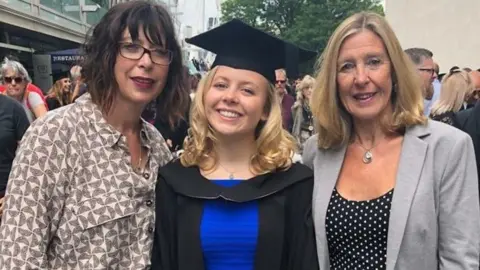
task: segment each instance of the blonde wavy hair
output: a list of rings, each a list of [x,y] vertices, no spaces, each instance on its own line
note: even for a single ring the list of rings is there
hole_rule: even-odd
[[[454,112],[458,112],[461,108],[469,95],[473,92],[474,86],[470,76],[468,72],[458,69],[452,71],[448,74],[442,79],[440,96],[438,100],[433,104],[431,111],[431,116],[439,115],[450,111]]]
[[[254,174],[263,174],[277,170],[286,170],[292,165],[292,156],[296,149],[295,139],[286,131],[282,127],[281,107],[278,101],[274,86],[269,83],[267,99],[265,106],[265,111],[269,118],[264,122],[260,122],[256,130],[256,140],[257,152],[251,158],[251,169]],[[204,99],[206,92],[210,89],[218,67],[215,67],[201,80],[198,86],[197,92],[190,111],[190,126],[187,137],[184,143],[184,151],[180,157],[181,163],[185,166],[198,166],[203,170],[208,171],[217,168],[218,158],[215,152],[215,145],[218,141],[216,137],[216,131],[212,128],[207,119],[205,109]]]
[[[63,78],[58,80],[57,80],[54,84],[49,90],[47,94],[47,96],[57,99],[61,106],[67,105],[71,103],[72,98],[72,94],[70,91],[66,93],[63,89],[63,81],[62,83]]]
[[[297,91],[296,95],[297,101],[302,102],[303,102],[304,98],[303,91],[305,88],[313,87],[311,88],[313,89],[315,83],[315,79],[311,76],[309,75],[305,75],[301,81],[297,84],[296,91]]]
[[[330,38],[325,49],[317,62],[317,72],[315,88],[313,91],[310,103],[312,112],[315,119],[315,126],[318,133],[318,148],[327,149],[345,145],[351,140],[352,132],[352,117],[346,110],[339,99],[336,79],[338,67],[337,62],[341,45],[349,37],[366,30],[375,33],[383,42],[391,63],[392,77],[392,95],[393,113],[384,115],[380,122],[382,127],[388,132],[402,132],[406,127],[426,123],[427,119],[423,114],[423,100],[421,86],[415,69],[411,61],[402,50],[401,46],[392,29],[384,18],[377,14],[368,12],[361,12],[351,16],[340,24]]]

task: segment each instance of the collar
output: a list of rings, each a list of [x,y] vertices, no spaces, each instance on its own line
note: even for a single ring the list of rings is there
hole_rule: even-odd
[[[229,201],[240,202],[238,203],[256,200],[279,192],[299,182],[313,178],[313,172],[303,164],[295,163],[286,171],[278,171],[256,176],[250,179],[243,181],[239,184],[233,187],[223,187],[214,183],[202,176],[198,166],[184,167],[178,159],[160,169],[159,175],[175,192],[188,197],[200,199],[212,200],[222,198]]]
[[[79,104],[82,111],[83,116],[86,117],[90,124],[90,127],[94,128],[104,144],[110,147],[112,147],[119,143],[119,142],[124,136],[117,130],[106,121],[100,109],[97,105],[92,102],[91,96],[89,93],[85,93],[74,102],[77,104]],[[148,145],[152,138],[151,130],[148,127],[148,123],[144,119],[140,118],[142,122],[141,127],[141,137],[142,145]]]
[[[406,128],[405,136],[409,135],[410,136],[416,136],[414,137],[422,138],[430,135],[431,133],[431,121],[433,120],[427,120],[427,123],[423,125],[413,125]]]

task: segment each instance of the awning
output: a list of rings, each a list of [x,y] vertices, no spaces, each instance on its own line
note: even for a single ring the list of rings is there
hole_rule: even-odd
[[[48,53],[47,54],[51,55],[52,63],[56,63],[72,65],[78,63],[81,59],[82,61],[83,57],[81,54],[80,49],[67,49],[69,50],[56,51]]]

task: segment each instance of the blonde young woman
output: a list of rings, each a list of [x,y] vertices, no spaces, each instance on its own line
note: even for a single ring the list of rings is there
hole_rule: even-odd
[[[314,130],[313,119],[312,114],[310,108],[310,99],[315,81],[315,79],[309,75],[306,75],[297,85],[297,99],[292,108],[293,123],[292,134],[296,139],[301,153],[303,150],[303,146],[306,140],[314,134]]]
[[[188,40],[192,44],[214,52],[217,56],[212,69],[199,85],[191,113],[191,127],[189,136],[184,145],[184,152],[180,159],[161,169],[156,191],[156,229],[153,256],[152,269],[187,270],[242,270],[246,269],[265,270],[279,269],[314,270],[318,268],[311,215],[311,199],[313,187],[312,171],[302,164],[293,164],[290,157],[295,148],[295,141],[282,127],[281,112],[273,85],[275,78],[275,70],[284,64],[271,59],[283,58],[284,42],[235,19],[219,27]],[[217,43],[219,39],[229,44]]]
[[[433,106],[431,112],[430,117],[434,120],[440,121],[453,126],[458,127],[458,124],[456,120],[455,113],[461,110],[469,96],[473,92],[474,86],[468,73],[457,68],[450,71],[442,80],[440,96],[439,98]]]
[[[321,59],[321,64],[311,102],[312,109],[318,133],[306,142],[303,161],[314,169],[315,184],[313,200],[313,212],[320,269],[384,269],[393,270],[416,269],[456,269],[471,270],[479,268],[480,236],[479,229],[480,217],[477,174],[472,141],[468,135],[446,124],[427,120],[423,115],[423,98],[416,71],[402,49],[393,31],[384,18],[374,13],[358,13],[345,20],[335,31],[331,37]]]
[[[56,81],[52,87],[49,91],[46,100],[47,104],[50,110],[53,110],[69,104],[71,103],[72,99],[71,85],[71,81],[67,76]]]

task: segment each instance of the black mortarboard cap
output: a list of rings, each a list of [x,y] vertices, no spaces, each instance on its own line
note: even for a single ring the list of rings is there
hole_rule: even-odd
[[[216,58],[211,68],[222,65],[238,69],[243,69],[253,71],[262,75],[274,84],[275,80],[275,70],[286,67],[287,50],[288,46],[297,48],[299,63],[310,59],[316,56],[316,52],[303,49],[280,39],[260,30],[250,26],[238,19],[234,19],[208,31],[188,39],[187,37],[186,42],[204,49],[216,54]]]
[[[65,78],[69,78],[69,71],[63,71],[60,70],[52,72],[52,78],[54,83],[58,80]]]

